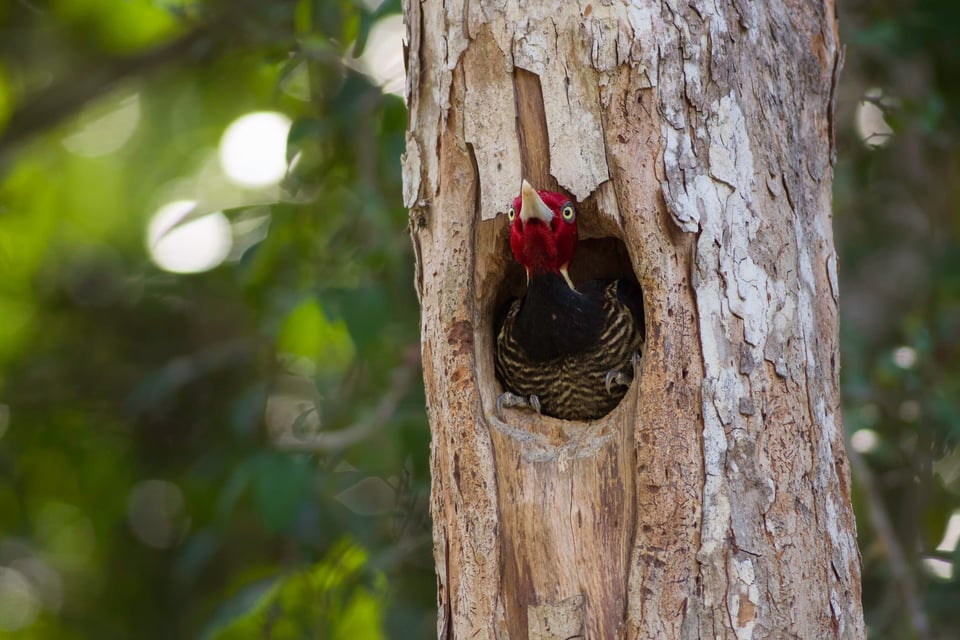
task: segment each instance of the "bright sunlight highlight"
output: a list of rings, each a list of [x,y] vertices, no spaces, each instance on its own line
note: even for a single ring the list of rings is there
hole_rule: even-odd
[[[960,542],[960,509],[953,512],[948,521],[942,541],[937,547],[937,551],[947,553],[954,553]]]
[[[882,91],[878,88],[871,88],[865,94],[864,99],[859,104],[856,111],[855,120],[858,132],[864,145],[871,149],[882,146],[889,142],[893,132],[885,117],[882,106],[889,106],[891,101],[883,96]]]
[[[372,28],[364,51],[359,60],[361,69],[388,93],[403,95],[405,80],[405,74],[403,58],[403,39],[404,29],[402,16],[398,14],[380,19]]]
[[[153,261],[164,270],[177,273],[195,273],[209,270],[219,265],[228,255],[232,246],[231,228],[228,219],[219,211],[210,213],[185,221],[193,213],[197,203],[191,200],[180,200],[166,204],[155,213],[148,226],[147,235],[147,247]]]
[[[287,167],[286,156],[286,144],[291,122],[285,115],[275,112],[253,112],[240,117],[228,126],[221,139],[219,149],[220,162],[224,172],[231,181],[240,186],[252,188],[262,188],[278,184],[285,175]]]

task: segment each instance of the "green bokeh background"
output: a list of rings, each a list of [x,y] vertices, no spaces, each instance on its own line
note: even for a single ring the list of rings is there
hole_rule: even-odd
[[[435,587],[427,506],[429,437],[418,365],[418,311],[399,173],[407,117],[403,103],[344,60],[362,54],[374,24],[400,11],[399,1],[317,0],[9,0],[0,4],[0,638],[426,638],[435,636]],[[844,411],[847,434],[869,428],[877,446],[862,455],[870,476],[854,478],[866,611],[872,638],[949,638],[960,625],[957,553],[937,550],[950,515],[960,508],[960,370],[960,202],[956,147],[960,119],[960,6],[949,0],[849,1],[840,6],[847,61],[838,92],[835,227],[841,267]],[[161,204],[182,198],[199,199],[196,215],[222,209],[234,232],[234,250],[221,266],[200,274],[169,274],[150,262],[145,227]],[[225,128],[243,113],[280,111],[293,122],[286,148],[293,167],[279,189],[247,190],[232,186],[218,173],[217,148]],[[870,94],[894,132],[880,146],[865,146],[856,127],[859,105]],[[124,105],[139,117],[130,139],[113,151],[90,153],[107,139]],[[877,510],[892,523],[894,539],[876,536]],[[921,605],[929,631],[908,614],[910,592]],[[906,558],[906,577],[890,564],[891,544]]]

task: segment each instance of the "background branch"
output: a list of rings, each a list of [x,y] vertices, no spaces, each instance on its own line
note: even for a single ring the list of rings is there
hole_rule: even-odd
[[[928,618],[923,606],[912,570],[897,536],[872,470],[858,451],[848,444],[847,452],[853,472],[853,478],[863,491],[867,504],[867,509],[874,532],[887,553],[891,573],[909,612],[912,629],[920,640],[933,640]]]
[[[28,96],[12,114],[0,136],[0,159],[32,137],[57,125],[67,118],[76,115],[88,102],[107,93],[128,78],[141,77],[158,69],[186,59],[201,60],[217,52],[216,35],[209,25],[203,25],[169,43],[151,50],[124,58],[111,60],[97,67],[75,71],[70,76],[33,96]]]
[[[273,443],[276,448],[287,451],[303,451],[312,452],[344,449],[369,437],[389,423],[403,398],[408,394],[420,376],[420,355],[418,346],[413,346],[408,349],[401,362],[392,373],[390,384],[373,413],[368,418],[359,421],[343,429],[325,431],[305,437],[298,437],[288,431],[273,438]]]

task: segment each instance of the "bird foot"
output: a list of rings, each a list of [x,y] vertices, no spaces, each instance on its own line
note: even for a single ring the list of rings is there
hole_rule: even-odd
[[[605,379],[605,386],[608,394],[613,394],[612,387],[615,386],[629,386],[633,379],[633,375],[616,370],[612,370],[607,372]]]
[[[641,355],[635,351],[631,357],[631,370],[628,374],[618,370],[608,371],[605,377],[605,386],[608,394],[612,394],[612,386],[629,386],[632,382],[639,367]]]
[[[497,416],[502,419],[502,412],[505,407],[509,407],[534,411],[538,414],[542,413],[539,399],[536,394],[532,394],[528,397],[521,396],[508,391],[503,393],[497,398],[496,405]]]

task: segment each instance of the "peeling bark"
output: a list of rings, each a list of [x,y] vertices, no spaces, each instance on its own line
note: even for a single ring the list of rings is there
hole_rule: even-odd
[[[406,0],[410,121],[404,165],[405,195],[417,257],[417,288],[422,301],[423,363],[432,436],[433,516],[440,638],[863,638],[859,564],[839,409],[836,262],[831,229],[832,88],[840,60],[833,2],[551,2]],[[578,200],[583,247],[573,267],[583,276],[616,267],[617,252],[606,238],[620,238],[627,247],[620,259],[637,277],[646,292],[647,340],[640,378],[612,414],[586,425],[508,411],[503,422],[494,415],[493,313],[507,295],[523,287],[509,253],[504,212],[524,176],[539,188],[564,189]]]

